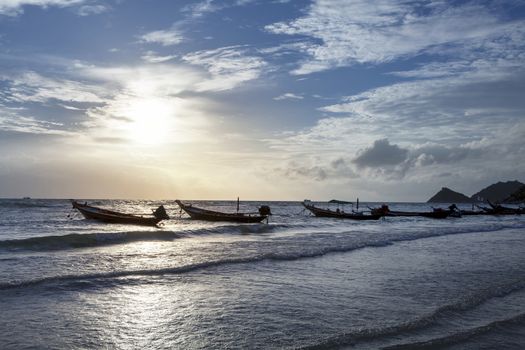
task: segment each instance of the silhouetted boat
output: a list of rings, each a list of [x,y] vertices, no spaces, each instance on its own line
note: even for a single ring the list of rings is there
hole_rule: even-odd
[[[384,215],[378,214],[365,214],[361,212],[355,212],[347,213],[338,209],[334,211],[334,210],[319,208],[313,205],[310,201],[306,200],[301,204],[307,209],[311,212],[317,217],[327,217],[344,219],[363,220],[377,220]]]
[[[482,210],[474,210],[474,203],[472,206],[472,210],[469,210],[459,209],[462,216],[471,216],[484,215],[488,215],[486,211]]]
[[[183,204],[180,200],[176,200],[176,202],[182,210],[184,210],[190,217],[190,218],[195,220],[231,222],[246,223],[256,223],[268,218],[271,213],[269,206],[264,205],[259,208],[259,213],[244,213],[240,212],[232,213],[227,213],[203,209],[195,207],[190,204]]]
[[[493,204],[492,202],[488,201],[487,201],[491,208],[487,207],[477,206],[480,208],[487,214],[490,215],[516,215],[525,214],[525,208],[515,208],[505,207],[499,204]]]
[[[461,210],[461,215],[464,216],[469,216],[484,215],[488,215],[485,211],[481,210],[476,211],[474,210]]]
[[[156,226],[160,221],[170,219],[162,205],[157,208],[150,216],[146,216],[127,214],[91,206],[86,203],[83,204],[73,200],[72,202],[73,208],[77,209],[86,219],[92,219],[108,223],[130,224],[137,225]]]
[[[392,217],[422,217],[438,219],[442,219],[446,218],[451,215],[451,210],[447,210],[438,208],[432,211],[428,212],[415,212],[397,211],[393,211],[389,209],[388,205],[383,205],[378,208],[371,208],[371,213],[373,214]]]

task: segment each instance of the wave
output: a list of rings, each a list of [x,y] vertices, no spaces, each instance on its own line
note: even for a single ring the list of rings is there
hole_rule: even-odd
[[[298,251],[288,250],[284,252],[267,252],[245,257],[222,259],[175,267],[156,269],[130,270],[106,272],[91,274],[67,275],[47,277],[31,280],[0,283],[0,289],[9,289],[44,284],[50,282],[65,282],[79,280],[110,279],[135,276],[154,276],[170,274],[181,274],[218,266],[255,263],[266,260],[277,261],[291,261],[310,258],[314,258],[334,253],[344,253],[360,249],[372,247],[385,247],[401,241],[409,241],[429,237],[427,232],[418,237],[410,236],[390,238],[391,239],[361,240],[347,242],[347,245],[341,245],[340,240],[329,246],[310,245],[300,244]],[[117,234],[105,234],[100,236],[105,238],[92,243],[94,238],[92,234],[45,237],[43,239],[59,237],[62,242],[64,236],[66,240],[71,240],[68,244],[84,245],[95,244],[112,244],[115,239],[119,242],[126,240],[150,240],[154,239],[161,240],[172,239],[191,234],[200,234],[208,232],[217,233],[217,230],[207,229],[180,232],[164,231],[146,231],[128,232]],[[260,225],[268,230],[277,229],[281,226]],[[464,302],[469,303],[476,302],[477,298],[471,297]],[[223,226],[223,230],[230,232],[231,226]],[[22,240],[27,245],[33,239]],[[239,225],[232,226],[238,229],[243,230]],[[445,308],[438,311],[443,312],[449,310]],[[455,304],[451,309],[458,308]],[[520,288],[525,286],[525,280]],[[453,232],[457,234],[466,232]],[[247,225],[256,227],[258,225]]]
[[[21,199],[11,199],[7,200],[3,199],[5,200],[0,200],[0,208],[13,208],[17,209],[24,208],[54,208],[63,206],[67,202],[62,201],[58,201],[53,202],[46,200]]]
[[[291,225],[269,224],[255,224],[251,225],[233,225],[176,231],[168,230],[150,230],[138,231],[106,232],[83,234],[75,234],[44,236],[34,237],[22,239],[0,240],[0,248],[19,250],[58,250],[65,249],[93,247],[125,243],[144,241],[170,241],[175,239],[194,236],[218,234],[263,234],[273,232],[277,230],[289,228]]]
[[[90,234],[75,234],[33,237],[24,239],[10,240],[6,240],[0,241],[0,247],[8,249],[47,250],[55,250],[73,248],[78,248],[100,246],[119,243],[138,241],[167,240],[172,240],[181,236],[175,232],[171,231],[130,231],[128,232],[94,233]]]
[[[438,308],[432,312],[410,321],[387,327],[380,328],[366,329],[346,333],[324,340],[317,344],[303,347],[301,349],[307,350],[329,349],[347,346],[379,338],[398,336],[408,332],[419,330],[432,325],[440,318],[452,314],[474,308],[493,298],[500,298],[525,289],[525,279],[520,279],[511,283],[487,289],[479,293],[474,293],[467,295],[455,302]],[[503,322],[513,322],[525,320],[525,314],[523,314],[511,319],[503,321],[496,321],[488,325],[473,329],[479,331],[487,331],[486,327],[492,328]],[[439,341],[452,341],[454,336],[435,339],[435,346],[440,345]],[[426,342],[414,343],[414,348],[428,346],[432,341]],[[384,349],[404,349],[403,345],[396,345]],[[470,330],[464,334],[458,333],[456,335],[459,340],[473,330]],[[404,344],[409,348],[410,344]]]
[[[324,232],[314,231],[328,226],[316,223],[279,223],[261,224],[237,224],[203,227],[194,229],[170,230],[166,229],[152,230],[90,233],[42,236],[19,239],[0,240],[0,249],[41,251],[104,246],[108,245],[146,241],[169,241],[181,238],[206,235],[225,234],[235,235],[264,234],[288,230],[309,230],[303,233],[313,236],[320,236]],[[377,234],[363,236],[370,239],[365,243],[368,247],[389,245],[396,242],[409,241],[446,235],[496,231],[500,230],[518,228],[514,225],[493,224],[488,225],[469,227],[440,227],[423,231],[401,232],[386,234]],[[355,242],[348,242],[352,246],[334,249],[334,252],[347,251],[363,247],[361,241],[359,246],[354,246]],[[359,232],[326,232],[326,234],[336,235],[359,234]]]
[[[361,244],[352,248],[336,247],[312,251],[307,251],[281,254],[277,253],[269,253],[241,258],[235,258],[218,260],[198,263],[181,266],[158,269],[128,270],[107,272],[88,274],[77,274],[46,277],[38,279],[23,281],[17,281],[4,283],[0,283],[0,290],[34,286],[49,283],[57,283],[75,281],[81,281],[103,279],[109,279],[138,276],[157,276],[171,274],[182,274],[218,266],[244,264],[258,262],[266,260],[283,261],[290,261],[308,258],[312,258],[335,252],[345,252],[351,250],[360,249],[371,245]]]
[[[382,349],[386,350],[411,349],[422,349],[448,346],[466,341],[474,337],[491,331],[500,327],[505,328],[510,325],[514,324],[523,323],[525,320],[525,313],[522,313],[507,319],[495,321],[488,324],[463,331],[442,337],[419,342],[407,343],[384,347]]]

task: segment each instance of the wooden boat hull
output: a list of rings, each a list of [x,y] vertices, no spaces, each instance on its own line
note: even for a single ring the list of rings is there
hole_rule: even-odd
[[[492,202],[488,201],[490,208],[478,206],[488,214],[491,215],[518,215],[525,214],[525,208],[515,208],[505,207],[499,204],[493,204]]]
[[[452,212],[443,210],[443,211],[423,212],[419,213],[419,216],[428,218],[439,219],[444,219],[450,216],[451,213]]]
[[[377,213],[377,215],[381,215],[391,217],[422,217],[438,219],[442,219],[446,218],[450,216],[451,212],[447,210],[434,211],[430,212],[412,212],[396,211],[386,210],[381,208],[372,209],[372,213]]]
[[[470,216],[485,215],[489,215],[489,214],[483,211],[473,211],[467,210],[469,211],[461,210],[461,215],[464,216]]]
[[[73,207],[79,211],[86,219],[91,219],[107,223],[122,224],[127,224],[149,226],[155,226],[163,219],[155,217],[145,217],[134,215],[121,213],[104,209],[91,206],[73,201],[72,203]]]
[[[258,223],[262,221],[268,217],[264,215],[253,215],[242,213],[225,213],[209,210],[193,207],[193,206],[184,204],[180,201],[176,199],[176,202],[182,210],[186,212],[192,220],[198,220],[218,222],[226,222],[249,223]]]
[[[327,209],[318,208],[312,205],[303,202],[303,206],[311,212],[317,217],[326,217],[343,219],[362,220],[377,220],[383,216],[379,214],[373,214],[367,215],[363,214],[349,213],[339,212]]]

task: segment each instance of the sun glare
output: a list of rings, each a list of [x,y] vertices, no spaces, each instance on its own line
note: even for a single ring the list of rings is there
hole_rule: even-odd
[[[173,103],[162,98],[145,98],[136,100],[131,102],[127,109],[126,117],[131,120],[126,127],[127,136],[135,143],[147,145],[159,145],[167,142],[169,137],[169,132],[173,127],[175,122],[174,117],[176,112]]]

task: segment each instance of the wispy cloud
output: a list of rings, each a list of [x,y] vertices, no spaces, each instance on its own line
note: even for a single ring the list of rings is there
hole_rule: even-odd
[[[80,16],[85,16],[101,14],[110,10],[110,8],[108,5],[100,4],[93,4],[91,5],[85,5],[80,7],[77,12]]]
[[[67,136],[68,135],[73,135],[73,133],[69,131],[63,130],[62,125],[54,122],[39,120],[33,117],[24,116],[17,113],[13,113],[10,111],[0,107],[0,130],[12,132],[32,134],[57,135]]]
[[[191,64],[205,67],[212,78],[199,84],[197,88],[201,91],[215,91],[228,90],[233,88],[244,82],[256,79],[261,75],[262,69],[268,64],[261,58],[256,56],[252,56],[247,53],[247,49],[237,46],[230,46],[217,49],[197,52],[188,54],[183,57],[183,60]]]
[[[299,95],[292,93],[285,93],[283,94],[273,98],[275,100],[301,100],[305,98],[301,95]]]
[[[101,84],[114,84],[116,89],[123,89],[132,91],[138,94],[153,95],[173,96],[181,93],[195,90],[195,85],[203,81],[205,78],[203,74],[192,68],[179,65],[161,64],[151,65],[143,64],[145,65],[129,66],[125,65],[115,66],[85,66],[77,70],[76,74],[81,78],[97,81]]]
[[[163,46],[170,46],[178,44],[183,41],[183,37],[180,31],[176,29],[169,29],[165,30],[160,30],[149,32],[140,36],[139,38],[141,42],[146,43],[154,43],[159,44]]]
[[[329,114],[311,127],[269,140],[270,147],[277,149],[289,158],[286,164],[282,165],[285,175],[302,173],[297,169],[312,169],[312,162],[305,160],[314,155],[323,155],[315,166],[330,174],[332,158],[339,157],[346,167],[363,179],[379,181],[394,180],[436,182],[442,173],[452,174],[462,179],[468,178],[478,180],[494,176],[494,169],[498,169],[498,176],[513,178],[520,172],[521,163],[519,159],[525,150],[522,140],[525,127],[523,116],[525,104],[520,92],[525,90],[525,71],[522,66],[522,59],[515,46],[521,36],[517,30],[514,35],[516,42],[506,41],[504,45],[494,45],[494,57],[490,54],[484,59],[463,60],[439,63],[433,62],[410,71],[395,73],[412,79],[373,89],[344,98],[340,103],[322,107],[321,111]]]
[[[215,1],[211,0],[207,0],[199,2],[189,5],[183,8],[182,11],[190,13],[192,17],[201,17],[206,14],[209,13],[217,11],[223,8],[225,4],[221,5],[217,4]]]
[[[454,6],[447,2],[424,2],[416,3],[397,0],[352,1],[338,0],[317,0],[310,6],[306,15],[293,21],[276,23],[266,26],[267,31],[277,34],[306,36],[319,40],[321,43],[310,43],[302,51],[308,56],[292,74],[306,74],[333,68],[361,63],[381,63],[408,56],[413,56],[440,46],[454,44],[461,45],[489,37],[506,30],[508,24],[503,22],[493,10],[498,6],[485,7],[470,2]]]
[[[51,78],[43,76],[33,71],[12,75],[6,75],[0,76],[0,80],[7,82],[8,86],[3,95],[4,101],[25,103],[26,102],[38,102],[42,103],[53,100],[72,102],[102,103],[104,100],[104,90],[98,86],[82,83],[74,80],[57,78]]]
[[[153,51],[146,51],[141,57],[142,60],[152,63],[159,63],[168,61],[173,59],[177,57],[177,55],[166,55],[162,56],[157,53]]]
[[[17,15],[23,13],[23,8],[29,5],[33,6],[37,6],[45,8],[53,6],[58,7],[67,7],[74,6],[86,3],[86,0],[9,0],[5,1],[0,1],[0,15],[16,16]]]
[[[185,6],[181,11],[189,13],[191,17],[196,18],[202,17],[207,14],[219,11],[223,9],[232,7],[237,6],[243,6],[255,2],[255,0],[229,0],[231,1],[223,0],[219,1],[215,0],[206,0]]]
[[[525,72],[517,65],[512,65],[510,61],[502,61],[499,67],[496,61],[492,66],[484,64],[478,68],[471,66],[465,73],[455,76],[443,76],[393,84],[348,97],[341,103],[323,107],[322,111],[347,115],[347,120],[373,126],[381,132],[395,133],[404,139],[436,140],[438,137],[442,142],[461,141],[470,139],[474,135],[481,137],[488,135],[491,130],[519,122],[525,104],[519,97],[519,91],[525,87],[520,81],[525,77]],[[413,130],[418,129],[417,135],[408,135],[405,130]],[[493,94],[496,85],[503,94]],[[382,126],[388,125],[388,131]]]
[[[194,92],[200,82],[207,80],[203,73],[194,68],[180,65],[172,65],[160,63],[153,65],[104,67],[89,66],[84,68],[80,71],[81,77],[98,81],[102,84],[112,84],[112,94],[106,98],[104,104],[89,108],[86,113],[89,118],[81,125],[88,130],[88,134],[101,140],[107,140],[116,145],[122,141],[129,142],[135,138],[140,139],[140,134],[149,133],[152,140],[156,139],[165,138],[167,143],[189,142],[196,139],[208,139],[202,135],[207,132],[207,127],[213,125],[204,112],[209,103],[204,99],[191,96],[179,96],[185,92]],[[120,141],[115,143],[115,137]]]
[[[133,121],[151,114],[153,119],[159,114],[163,114],[163,118],[169,119],[185,109],[195,109],[191,114],[199,124],[201,120],[195,106],[189,107],[189,100],[183,100],[174,96],[184,91],[195,91],[197,83],[206,79],[203,74],[194,69],[160,64],[134,67],[127,66],[101,67],[70,62],[75,69],[69,69],[67,78],[47,77],[31,71],[16,74],[0,76],[0,81],[6,86],[0,94],[0,104],[5,118],[2,122],[2,129],[19,132],[45,134],[57,134],[82,130],[87,135],[99,137],[112,137],[126,133],[126,125]],[[29,111],[16,111],[10,106],[38,106],[55,111],[52,115],[40,113],[37,117],[31,115]],[[58,126],[54,120],[66,120],[67,126]],[[68,116],[58,113],[60,109],[68,111]],[[1,102],[11,107],[2,107]]]

